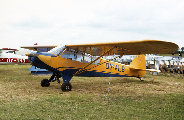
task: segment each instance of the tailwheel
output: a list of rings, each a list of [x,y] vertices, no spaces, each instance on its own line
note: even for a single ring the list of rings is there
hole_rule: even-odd
[[[61,86],[61,90],[65,92],[66,91],[71,91],[72,87],[72,86],[70,82],[64,82]]]
[[[144,81],[144,79],[143,81],[141,77],[137,77],[139,78],[141,82]]]
[[[47,87],[50,86],[49,80],[47,79],[43,79],[41,82],[41,86],[43,87]]]

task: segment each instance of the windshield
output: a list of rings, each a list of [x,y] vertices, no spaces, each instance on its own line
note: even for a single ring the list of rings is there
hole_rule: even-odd
[[[54,48],[47,52],[52,53],[58,56],[61,55],[66,48],[65,45],[60,44],[59,46],[58,44],[58,46]]]

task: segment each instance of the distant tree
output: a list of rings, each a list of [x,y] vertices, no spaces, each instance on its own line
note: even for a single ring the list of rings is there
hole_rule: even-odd
[[[182,52],[180,53],[184,53],[184,47],[181,48]]]

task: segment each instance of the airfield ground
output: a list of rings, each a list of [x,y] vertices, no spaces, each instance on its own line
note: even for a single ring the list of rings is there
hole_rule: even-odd
[[[184,79],[177,77],[163,75],[155,76],[148,74],[143,78],[143,82],[136,78],[111,78],[80,77],[74,77],[71,81],[73,88],[71,92],[62,92],[59,84],[55,82],[51,83],[50,87],[40,87],[40,81],[44,78],[49,78],[51,75],[31,75],[29,71],[30,65],[0,65],[0,119],[68,119],[109,119],[146,120],[151,119],[184,120]],[[110,90],[107,97],[103,95],[107,95],[108,89]],[[109,86],[109,80],[111,84]]]

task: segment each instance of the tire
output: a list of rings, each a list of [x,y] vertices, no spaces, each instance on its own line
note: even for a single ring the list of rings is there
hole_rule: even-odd
[[[71,83],[67,82],[65,82],[61,85],[61,89],[63,92],[67,91],[71,91],[72,87]]]
[[[42,87],[46,87],[50,86],[50,84],[48,80],[49,79],[44,79],[41,81],[41,85]]]

